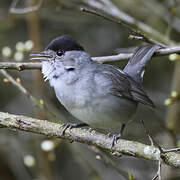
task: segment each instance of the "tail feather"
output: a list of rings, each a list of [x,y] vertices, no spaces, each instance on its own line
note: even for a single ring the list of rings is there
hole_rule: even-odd
[[[142,83],[144,73],[145,69],[145,67],[147,63],[151,58],[155,51],[155,50],[159,48],[159,46],[155,45],[148,45],[140,47],[139,47],[133,55],[132,57],[127,64],[123,70],[126,73],[130,76],[137,82]]]

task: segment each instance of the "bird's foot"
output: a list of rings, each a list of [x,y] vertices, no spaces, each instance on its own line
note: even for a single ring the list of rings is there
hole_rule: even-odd
[[[73,128],[77,128],[81,127],[90,126],[88,124],[84,123],[77,124],[73,123],[64,123],[62,126],[64,127],[62,131],[62,135],[64,135],[66,130],[69,128],[71,130]]]
[[[118,139],[122,138],[122,137],[121,133],[117,134],[113,134],[112,138],[111,149],[114,147],[115,143],[117,143]]]
[[[118,139],[121,139],[122,138],[125,127],[125,123],[124,125],[123,123],[121,128],[120,133],[116,134],[113,134],[112,137],[111,150],[114,146],[116,142],[117,144]],[[111,135],[109,134],[108,134],[109,136]]]

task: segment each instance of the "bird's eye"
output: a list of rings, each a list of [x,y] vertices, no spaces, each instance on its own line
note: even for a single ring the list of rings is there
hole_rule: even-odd
[[[64,51],[60,50],[58,50],[57,53],[58,56],[62,56],[64,53]]]

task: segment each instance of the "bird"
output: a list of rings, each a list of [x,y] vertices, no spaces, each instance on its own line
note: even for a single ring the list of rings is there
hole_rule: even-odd
[[[119,69],[119,68],[109,64],[104,64],[93,61],[91,57],[80,44],[73,39],[71,35],[61,35],[61,36],[54,38],[46,47],[42,52],[30,54],[31,60],[38,60],[42,62],[42,71],[45,81],[49,81],[50,84],[54,89],[56,96],[59,101],[67,110],[70,113],[84,124],[96,129],[111,131],[117,131],[122,132],[113,136],[112,146],[121,135],[125,126],[132,118],[136,111],[138,104],[143,104],[155,108],[154,104],[145,91],[142,86],[143,78],[145,70],[145,66],[159,47],[156,45],[145,45],[137,48],[123,70]],[[70,124],[67,124],[66,128],[74,126]],[[75,124],[74,127],[79,125]]]

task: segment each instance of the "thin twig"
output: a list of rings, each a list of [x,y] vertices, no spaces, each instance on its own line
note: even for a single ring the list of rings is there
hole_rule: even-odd
[[[100,12],[96,11],[95,10],[84,7],[82,7],[79,9],[83,12],[84,12],[96,15],[103,18],[103,19],[119,24],[125,26],[126,28],[134,33],[139,35],[142,36],[141,32],[138,31],[125,22],[124,22],[120,20],[115,19],[104,14]]]
[[[144,121],[142,119],[141,122],[143,126],[145,132],[148,137],[152,147],[153,145],[154,147],[154,141],[152,137],[151,137],[149,132],[145,126]]]
[[[163,150],[161,147],[150,134],[149,130],[145,127],[145,124],[143,120],[141,120],[141,122],[145,131],[145,132],[147,135],[150,141],[152,146],[156,146],[159,150],[160,151],[159,154],[164,151]]]
[[[88,8],[82,7],[80,9],[81,11],[96,15],[105,19],[112,22],[125,26],[126,28],[132,32],[138,36],[136,36],[131,35],[131,39],[133,37],[134,40],[135,38],[136,37],[141,37],[141,41],[142,40],[148,43],[152,44],[156,44],[160,46],[161,47],[165,47],[167,46],[157,41],[147,37],[146,35],[139,31],[134,28],[127,23],[127,22],[120,20],[115,19],[106,15],[102,13]]]
[[[161,172],[161,168],[162,164],[161,161],[161,157],[159,157],[158,164],[158,169],[156,174],[152,179],[152,180],[156,180],[158,177],[158,180],[161,180],[162,179]]]
[[[158,165],[158,172],[157,170],[158,179],[161,180],[162,179],[161,174],[161,169],[162,165],[161,160],[161,156],[159,156]]]
[[[146,128],[143,120],[141,121],[146,133],[150,140],[151,144],[152,145],[158,148],[159,151],[158,156],[158,169],[156,174],[152,179],[152,180],[156,180],[158,177],[158,180],[161,180],[162,179],[161,174],[161,168],[162,164],[161,160],[163,159],[165,161],[170,157],[166,154],[168,153],[171,153],[176,152],[176,153],[180,151],[180,148],[175,148],[166,150],[159,145],[150,134],[148,129]]]
[[[25,69],[40,69],[41,67],[41,63],[31,62],[0,62],[0,69],[12,69],[16,70],[21,71]]]
[[[50,111],[47,107],[43,101],[43,104],[40,103],[40,101],[38,101],[35,97],[31,95],[29,91],[20,83],[18,82],[8,73],[7,72],[6,70],[0,70],[0,74],[1,74],[9,80],[9,82],[10,82],[16,87],[24,94],[30,99],[34,106],[38,107],[40,109],[44,112],[49,114],[52,117],[56,119],[57,119],[56,115]],[[59,118],[58,121],[60,121]]]
[[[163,153],[174,152],[180,152],[180,148],[171,148],[173,149],[164,150],[163,148]]]
[[[158,120],[157,122],[159,123],[159,124],[171,137],[174,145],[176,146],[177,142],[177,140],[176,136],[171,129],[168,128],[164,122],[164,120],[160,117],[158,112],[154,109],[151,109],[151,112],[155,115]]]
[[[160,180],[161,180],[161,154],[163,151],[163,149],[161,147],[154,139],[150,134],[149,130],[145,127],[144,121],[143,120],[141,121],[144,128],[145,132],[149,138],[150,142],[151,142],[151,146],[155,146],[159,149],[158,158],[158,167],[157,174],[151,179],[154,180],[158,178]]]
[[[151,44],[155,44],[161,47],[167,47],[167,45],[165,45],[155,40],[150,38],[146,38],[145,36],[130,35],[129,34],[129,39],[132,40],[138,40],[146,42]]]
[[[120,10],[118,7],[114,5],[112,1],[108,0],[98,0],[100,1],[92,0],[84,0],[85,3],[92,8],[100,11],[104,13],[103,14],[107,15],[119,20],[132,27],[137,31],[141,31],[142,34],[146,33],[146,37],[148,35],[152,38],[162,43],[169,44],[175,44],[174,42],[165,36],[161,33],[144,23],[138,20],[126,13]]]
[[[156,180],[158,177],[157,173],[152,179],[152,180]]]

